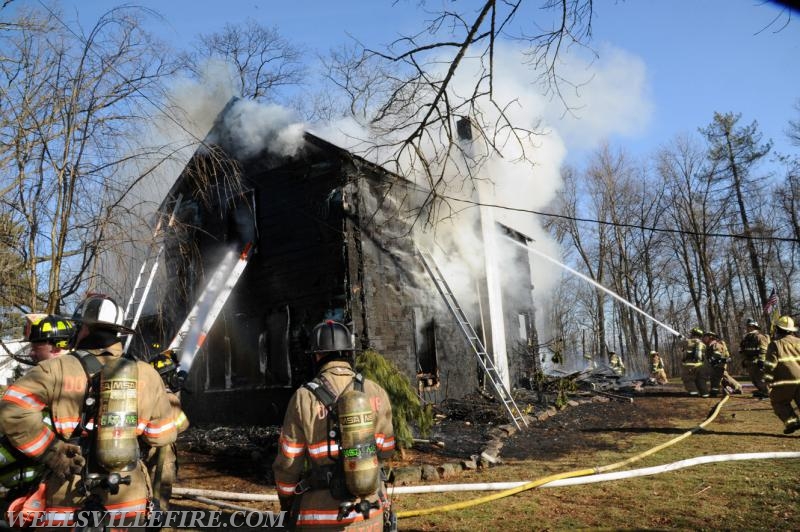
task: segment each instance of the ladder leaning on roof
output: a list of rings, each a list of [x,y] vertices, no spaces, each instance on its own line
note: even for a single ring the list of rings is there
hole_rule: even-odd
[[[248,242],[241,251],[235,248],[230,249],[223,258],[195,304],[188,314],[180,328],[166,350],[178,353],[180,369],[188,373],[197,352],[203,344],[207,335],[249,261],[253,251],[253,242]]]
[[[138,323],[148,295],[153,283],[165,245],[163,234],[165,228],[164,221],[167,220],[166,228],[172,227],[181,203],[182,195],[178,194],[175,198],[165,203],[156,214],[157,220],[152,239],[145,258],[140,270],[124,312],[124,325],[134,330]],[[128,335],[124,345],[124,352],[128,349],[134,335]],[[171,211],[167,219],[166,211]]]
[[[503,404],[507,412],[518,429],[527,426],[527,421],[520,411],[510,392],[506,387],[491,357],[487,352],[457,301],[430,253],[423,250],[417,249],[425,268],[458,324],[465,337],[472,348],[491,383],[497,396]]]

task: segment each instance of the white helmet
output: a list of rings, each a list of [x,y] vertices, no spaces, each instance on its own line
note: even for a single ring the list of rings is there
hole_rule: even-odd
[[[101,294],[90,294],[79,306],[76,310],[72,319],[77,322],[85,324],[91,328],[99,328],[111,330],[125,334],[134,334],[133,330],[123,325],[124,321],[124,309],[109,297]]]

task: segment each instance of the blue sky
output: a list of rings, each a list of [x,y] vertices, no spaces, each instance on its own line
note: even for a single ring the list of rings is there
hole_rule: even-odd
[[[773,26],[768,26],[783,8],[760,0],[642,0],[610,1],[596,2],[592,44],[601,55],[595,67],[607,69],[606,81],[617,85],[607,100],[597,100],[598,89],[586,90],[577,103],[586,104],[584,121],[564,129],[591,131],[591,122],[606,124],[588,137],[563,131],[569,161],[577,162],[605,138],[643,156],[680,133],[693,133],[710,122],[714,111],[742,113],[742,124],[757,120],[766,140],[771,138],[779,151],[797,153],[783,134],[789,119],[800,119],[793,106],[800,96],[800,13],[794,12],[785,28],[786,12]],[[370,45],[378,45],[417,28],[422,15],[416,1],[275,1],[139,0],[133,3],[151,8],[165,15],[164,23],[154,23],[152,30],[177,46],[191,41],[198,33],[214,31],[226,22],[237,23],[251,18],[267,26],[276,26],[283,36],[306,48],[311,57],[349,39],[348,34]],[[68,13],[76,9],[87,26],[103,11],[124,2],[89,0],[62,1]],[[550,121],[555,128],[560,113],[550,109]],[[17,0],[12,5],[34,4],[34,0]],[[428,0],[427,6],[436,6],[443,1]],[[610,115],[609,102],[614,101],[615,115]],[[627,111],[615,107],[630,101]],[[613,67],[606,65],[610,58],[618,58]],[[539,2],[530,0],[529,6],[538,7]],[[616,120],[618,127],[607,127]]]

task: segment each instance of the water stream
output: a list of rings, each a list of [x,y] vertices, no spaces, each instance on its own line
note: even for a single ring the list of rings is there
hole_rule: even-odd
[[[676,336],[681,337],[681,333],[670,327],[634,305],[614,292],[587,276],[579,272],[543,253],[510,237],[502,235],[515,244],[566,270],[571,273],[585,280],[635,311],[643,315]]]

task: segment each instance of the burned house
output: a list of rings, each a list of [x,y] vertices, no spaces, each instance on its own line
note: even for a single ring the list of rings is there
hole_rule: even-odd
[[[162,205],[162,212],[173,212],[179,222],[167,238],[164,259],[166,276],[143,313],[138,327],[142,334],[130,349],[140,353],[169,343],[228,253],[250,257],[191,366],[183,404],[193,422],[279,423],[291,392],[312,375],[306,337],[315,324],[326,317],[351,324],[358,348],[375,350],[393,362],[406,375],[425,400],[434,401],[460,397],[478,388],[482,372],[468,341],[421,263],[412,234],[413,216],[408,216],[408,207],[421,192],[413,184],[312,134],[304,133],[302,147],[293,156],[277,156],[267,151],[233,161],[221,145],[196,152]],[[507,380],[513,387],[530,368],[530,338],[532,326],[532,287],[529,281],[503,284],[502,299],[510,302],[501,312],[505,333]],[[464,301],[464,311],[492,353],[491,305],[479,278]],[[512,252],[524,268],[529,268],[527,253]],[[512,239],[525,238],[505,228]],[[502,239],[498,245],[514,247]]]

